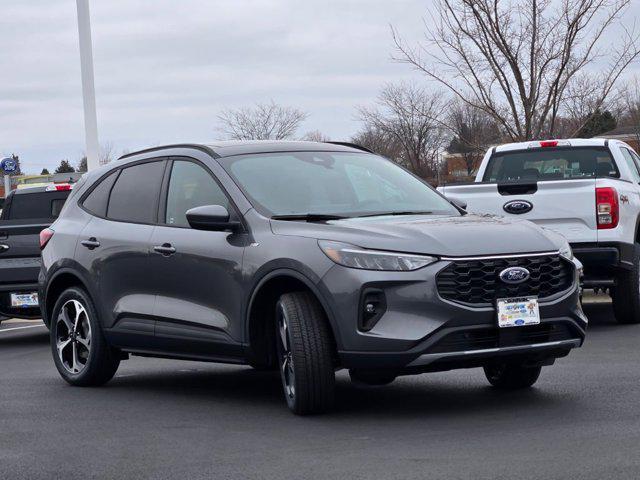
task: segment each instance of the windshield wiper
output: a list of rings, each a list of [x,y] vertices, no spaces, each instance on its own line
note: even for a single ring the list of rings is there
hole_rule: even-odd
[[[331,214],[309,213],[302,214],[291,214],[273,215],[270,219],[281,220],[301,220],[310,222],[317,221],[323,221],[344,219],[349,217],[341,215]]]
[[[389,212],[376,212],[368,214],[362,215],[358,215],[358,218],[364,217],[385,216],[391,216],[414,215],[424,215],[433,214],[433,211],[391,211]]]

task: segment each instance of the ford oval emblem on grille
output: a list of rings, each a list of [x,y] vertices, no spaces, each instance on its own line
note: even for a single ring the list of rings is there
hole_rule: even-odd
[[[507,212],[513,214],[523,214],[529,212],[533,209],[533,205],[531,202],[524,200],[514,200],[508,202],[503,205],[503,209]]]
[[[499,276],[501,280],[505,283],[512,284],[518,284],[524,282],[530,278],[530,272],[526,268],[520,267],[509,267],[500,272]]]

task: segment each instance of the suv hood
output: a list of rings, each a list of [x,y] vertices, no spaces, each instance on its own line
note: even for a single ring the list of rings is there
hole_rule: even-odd
[[[411,253],[430,254],[440,256],[474,256],[541,252],[558,250],[562,246],[559,239],[548,235],[539,227],[526,220],[509,220],[501,217],[470,215],[455,217],[447,217],[428,215],[416,215],[412,216],[384,216],[346,219],[320,223],[310,222],[271,220],[271,227],[274,234],[298,236],[343,242],[366,248]]]

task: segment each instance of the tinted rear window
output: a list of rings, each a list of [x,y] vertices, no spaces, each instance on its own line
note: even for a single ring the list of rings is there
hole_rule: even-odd
[[[57,218],[64,203],[69,195],[70,191],[56,191],[52,192],[44,192],[24,194],[14,194],[9,206],[8,219],[44,219],[46,218],[53,219]]]
[[[98,183],[88,195],[83,202],[83,206],[92,213],[99,216],[104,217],[106,216],[108,202],[110,193],[119,171],[114,171]]]
[[[155,223],[157,215],[157,205],[165,164],[164,160],[135,165],[122,169],[111,191],[107,212],[107,217],[112,219],[137,223]]]
[[[608,149],[604,147],[576,147],[574,148],[551,148],[524,150],[511,152],[500,152],[493,155],[490,160],[482,181],[493,182],[531,180],[537,181],[605,177],[619,177],[615,163]]]

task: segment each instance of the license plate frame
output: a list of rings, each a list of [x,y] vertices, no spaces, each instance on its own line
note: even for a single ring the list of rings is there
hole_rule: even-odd
[[[535,325],[539,325],[541,321],[539,310],[538,296],[526,296],[524,297],[514,297],[497,299],[496,304],[497,320],[499,328],[514,328]]]
[[[10,299],[11,307],[14,308],[24,309],[31,308],[37,308],[39,304],[38,292],[12,292],[10,295]]]

